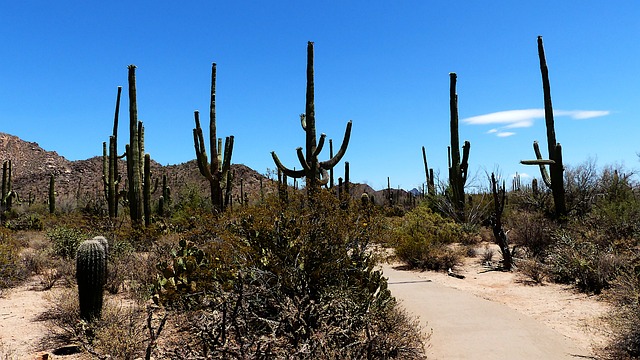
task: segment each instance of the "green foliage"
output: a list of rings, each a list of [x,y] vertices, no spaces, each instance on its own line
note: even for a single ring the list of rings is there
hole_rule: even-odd
[[[396,248],[396,256],[402,261],[413,268],[430,269],[436,270],[452,268],[459,263],[462,253],[458,250],[453,249],[449,245],[460,240],[463,235],[462,227],[449,219],[445,219],[441,215],[434,213],[425,205],[420,205],[405,215],[396,230],[396,237],[398,242]]]
[[[179,248],[172,251],[170,260],[160,262],[157,266],[158,274],[153,289],[154,294],[153,297],[154,302],[172,306],[184,306],[188,307],[188,304],[199,300],[192,295],[201,295],[204,288],[199,287],[200,280],[215,275],[210,273],[209,258],[205,252],[197,247],[192,243],[183,239],[179,241]]]
[[[339,201],[329,192],[319,191],[313,207],[303,205],[304,197],[296,193],[289,203],[281,203],[274,197],[266,199],[260,206],[244,207],[237,212],[227,212],[218,220],[209,219],[210,223],[199,222],[180,242],[180,248],[171,255],[170,260],[160,264],[158,301],[189,309],[190,333],[197,337],[201,349],[177,347],[175,357],[242,358],[295,358],[304,359],[325,358],[416,359],[423,358],[420,334],[404,313],[399,310],[380,271],[375,269],[375,257],[369,246],[384,228],[382,217],[374,213],[372,207],[350,210],[341,209]]]
[[[609,287],[622,268],[624,260],[614,251],[614,247],[595,243],[587,237],[583,237],[578,234],[560,231],[556,243],[547,260],[549,265],[552,278],[557,282],[575,284],[581,291],[599,293],[604,289]]]
[[[64,259],[75,259],[76,251],[81,242],[89,237],[85,232],[76,228],[64,226],[58,226],[46,232],[46,236],[51,242],[53,248],[53,252]]]
[[[4,225],[7,228],[15,231],[22,230],[43,230],[43,223],[41,219],[40,215],[31,213],[24,213],[20,214],[16,213],[12,211],[5,215],[8,215]]]
[[[20,248],[18,241],[12,236],[12,232],[6,229],[0,228],[0,290],[14,286],[25,279],[28,274],[24,266],[21,261],[20,252],[19,254]]]

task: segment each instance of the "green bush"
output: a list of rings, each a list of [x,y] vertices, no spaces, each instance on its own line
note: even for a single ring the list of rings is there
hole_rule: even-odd
[[[426,205],[421,205],[406,214],[397,228],[395,234],[397,241],[395,252],[397,257],[412,268],[430,269],[437,270],[452,268],[458,264],[463,255],[461,251],[453,248],[449,245],[458,241],[463,237],[463,231],[460,225],[433,212]]]
[[[623,267],[624,259],[616,253],[612,247],[600,245],[575,233],[570,233],[566,231],[559,231],[556,243],[547,260],[552,279],[557,282],[571,284],[575,284],[581,291],[598,294],[604,289],[608,288],[619,272]]]
[[[28,272],[22,262],[20,256],[19,252],[21,248],[18,243],[12,235],[11,231],[0,227],[0,293],[2,289],[13,287],[22,281],[28,276]]]
[[[55,254],[66,260],[75,258],[76,251],[79,244],[84,240],[89,238],[89,235],[78,229],[65,226],[58,226],[46,232],[46,236],[50,241]]]
[[[376,259],[369,246],[384,228],[383,219],[370,208],[342,208],[334,195],[322,190],[313,206],[308,206],[307,199],[293,194],[285,204],[274,198],[266,199],[264,203],[225,213],[220,220],[205,224],[200,223],[180,241],[180,246],[160,268],[159,285],[163,287],[158,300],[169,299],[169,294],[191,299],[187,306],[191,333],[197,338],[185,339],[185,343],[197,342],[201,348],[179,346],[173,347],[173,357],[242,358],[285,358],[308,359],[323,358],[424,359],[422,342],[418,329],[398,307],[387,286],[386,279],[376,267]]]

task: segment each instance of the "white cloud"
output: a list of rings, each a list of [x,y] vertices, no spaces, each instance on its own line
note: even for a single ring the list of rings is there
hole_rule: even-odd
[[[524,121],[533,121],[533,119],[544,117],[544,109],[525,109],[523,110],[512,110],[496,112],[488,114],[471,117],[462,120],[463,122],[474,125],[493,124],[511,124]]]
[[[486,133],[493,134],[499,137],[506,137],[515,135],[515,132],[505,131],[501,131],[501,129],[506,129],[525,128],[533,126],[536,119],[544,119],[544,109],[522,109],[520,110],[510,110],[497,112],[466,118],[461,121],[471,125],[481,125],[500,124],[504,126],[490,130]],[[573,119],[580,120],[606,116],[610,114],[610,111],[602,110],[554,110],[555,117],[561,117],[565,116]]]
[[[509,129],[516,128],[524,128],[533,126],[534,121],[532,120],[534,119],[527,119],[520,121],[511,123],[511,124],[505,126],[504,128],[511,128]]]
[[[559,111],[554,111],[554,115],[559,116],[568,116],[574,119],[579,120],[605,116],[609,115],[612,112],[608,111],[588,110],[577,110],[569,111],[557,110]]]
[[[507,137],[512,136],[516,134],[515,132],[498,132],[496,135],[496,136],[501,137]]]

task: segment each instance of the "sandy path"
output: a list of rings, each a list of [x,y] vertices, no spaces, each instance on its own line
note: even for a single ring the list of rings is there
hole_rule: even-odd
[[[589,332],[582,324],[576,324],[578,330],[564,331],[570,335],[563,334],[551,326],[543,319],[533,317],[499,302],[487,300],[493,292],[487,290],[477,277],[460,280],[441,274],[426,272],[399,271],[389,265],[383,265],[384,274],[389,278],[389,288],[409,312],[420,317],[421,322],[426,331],[433,329],[428,354],[430,359],[442,360],[469,359],[517,359],[524,360],[593,358],[588,344],[592,339],[582,331]],[[546,303],[529,302],[526,306],[531,313],[540,311],[535,307],[543,306],[553,309],[558,309],[558,313],[544,315],[554,319],[560,325],[566,322],[580,322],[585,319],[564,317],[564,321],[557,321],[567,304],[563,300],[564,294],[556,289],[551,289],[555,295],[549,297]],[[514,288],[514,292],[523,291],[528,294],[540,289],[549,292],[547,287],[531,287],[507,282],[501,287]],[[607,309],[602,305],[593,307],[588,316],[598,316]],[[464,291],[445,284],[449,281],[463,283]],[[513,275],[494,272],[486,276],[502,278]],[[582,298],[582,302],[590,304],[596,300]],[[486,292],[476,295],[470,289],[475,286],[475,291]],[[573,328],[568,325],[558,326],[564,330]],[[582,303],[574,303],[575,307]]]
[[[6,290],[0,300],[0,355],[5,356],[9,359],[33,359],[35,354],[39,349],[36,348],[43,338],[47,331],[47,327],[45,322],[36,319],[49,306],[44,294],[48,293],[32,290],[38,283],[34,280],[13,289]]]

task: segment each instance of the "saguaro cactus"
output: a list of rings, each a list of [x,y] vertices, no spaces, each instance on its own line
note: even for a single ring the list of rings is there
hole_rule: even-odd
[[[50,175],[49,188],[49,194],[48,192],[49,198],[49,210],[50,214],[54,214],[56,209],[55,194],[55,178],[53,174]]]
[[[193,130],[194,144],[197,162],[200,173],[208,180],[210,184],[212,204],[214,212],[218,213],[224,210],[227,204],[226,198],[230,198],[223,193],[224,188],[229,195],[231,191],[230,170],[234,139],[234,136],[225,137],[224,153],[223,157],[222,140],[217,138],[216,125],[215,99],[216,97],[216,63],[212,63],[211,85],[209,133],[209,140],[211,152],[211,162],[210,164],[207,156],[203,133],[200,125],[199,114],[198,110],[194,112],[195,126]]]
[[[115,110],[113,131],[109,139],[108,153],[106,142],[103,142],[103,180],[105,192],[105,197],[107,201],[109,217],[116,218],[118,214],[118,188],[121,178],[118,173],[117,134],[119,114],[120,102],[122,87],[118,85]]]
[[[456,91],[456,87],[457,77],[456,73],[450,73],[450,126],[451,144],[449,150],[450,154],[449,175],[449,183],[451,191],[453,206],[456,212],[457,221],[464,221],[465,195],[464,188],[467,179],[468,161],[470,146],[469,140],[464,142],[462,160],[460,157],[459,135],[458,128],[458,97]]]
[[[304,154],[302,146],[296,149],[298,158],[302,166],[302,170],[291,170],[283,165],[274,151],[271,152],[274,161],[278,169],[289,177],[296,178],[305,178],[307,186],[307,194],[310,200],[314,200],[314,194],[319,187],[328,183],[329,179],[327,171],[333,168],[341,159],[345,153],[348,145],[352,125],[352,121],[348,121],[342,144],[336,155],[325,161],[319,161],[318,157],[323,148],[326,136],[325,134],[321,134],[320,139],[316,139],[314,91],[314,42],[308,42],[307,51],[307,63],[306,106],[305,113],[300,116],[301,124],[306,136],[306,145]]]
[[[3,162],[2,184],[0,200],[0,212],[6,210],[10,210],[12,206],[12,199],[18,195],[12,190],[12,164],[11,160]]]
[[[107,250],[104,242],[99,239],[84,240],[78,248],[76,256],[76,277],[78,285],[78,290],[80,309],[80,315],[83,320],[90,321],[100,318],[103,304],[103,292],[106,279],[107,263]]]
[[[425,171],[428,195],[431,196],[435,196],[435,192],[434,173],[433,169],[428,167],[426,152],[426,150],[424,146],[422,146],[422,150],[423,160]]]
[[[130,210],[130,215],[132,222],[136,225],[141,225],[143,217],[143,203],[142,192],[144,157],[144,144],[143,140],[144,132],[142,122],[138,121],[137,110],[137,99],[136,88],[135,65],[128,65],[128,72],[129,98],[129,122],[130,142],[126,146],[127,169],[128,181],[128,199]]]
[[[543,44],[542,37],[538,36],[537,40],[543,88],[547,141],[549,156],[548,160],[543,159],[539,149],[538,141],[534,141],[533,145],[536,158],[536,160],[524,160],[520,163],[527,165],[539,165],[542,178],[545,184],[552,190],[552,194],[554,198],[555,213],[556,217],[560,218],[566,214],[565,194],[563,176],[564,167],[562,157],[562,149],[561,144],[556,141],[553,110],[551,98],[549,78]],[[546,165],[550,165],[547,173]]]

